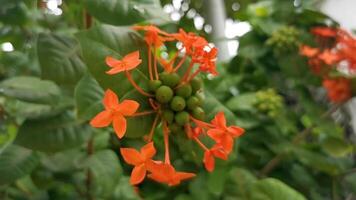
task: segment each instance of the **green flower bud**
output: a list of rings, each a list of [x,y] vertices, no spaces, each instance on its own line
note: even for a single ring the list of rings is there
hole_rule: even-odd
[[[181,86],[176,90],[176,95],[183,97],[183,98],[187,98],[191,96],[192,92],[192,88],[190,84],[185,84]]]
[[[190,82],[192,89],[193,93],[194,93],[201,89],[203,85],[203,82],[201,78],[196,77],[194,78],[190,81]]]
[[[148,87],[149,91],[154,92],[162,85],[162,82],[159,80],[150,80],[148,84]]]
[[[160,80],[162,81],[163,85],[170,86],[168,87],[174,88],[180,81],[180,76],[176,73],[170,73],[164,72],[160,74]]]
[[[175,111],[181,111],[185,108],[186,104],[185,100],[183,100],[185,99],[179,96],[174,96],[170,104],[170,108]]]
[[[173,133],[178,133],[185,130],[183,128],[182,126],[177,124],[178,123],[173,123],[171,124],[170,124],[168,128],[169,128],[169,130]]]
[[[189,113],[185,111],[180,111],[182,112],[178,112],[175,116],[175,122],[179,125],[183,126],[189,122]]]
[[[162,113],[162,118],[170,124],[173,122],[174,118],[174,112],[170,110],[164,110]]]
[[[199,98],[195,96],[191,96],[187,101],[187,105],[188,109],[192,110],[198,106],[200,106],[201,102]]]
[[[200,120],[204,120],[205,116],[205,112],[201,107],[197,107],[193,109],[192,112],[192,116],[197,119]]]
[[[155,96],[158,102],[163,103],[167,103],[171,100],[173,96],[173,92],[171,88],[167,86],[161,86],[156,90],[156,94]]]

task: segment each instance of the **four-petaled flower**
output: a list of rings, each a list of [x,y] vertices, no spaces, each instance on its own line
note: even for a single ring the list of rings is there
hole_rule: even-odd
[[[133,100],[125,100],[121,103],[120,103],[117,95],[109,89],[105,93],[103,103],[105,110],[97,114],[90,122],[91,126],[98,128],[105,127],[112,123],[116,134],[120,139],[125,135],[127,124],[125,116],[131,116],[137,111],[139,107],[139,103]]]
[[[131,148],[120,148],[121,155],[122,155],[125,162],[129,164],[134,166],[134,168],[132,171],[130,181],[131,184],[134,185],[141,183],[144,179],[148,170],[149,170],[150,166],[152,166],[152,157],[157,153],[152,141],[141,148],[140,152],[135,149]]]
[[[139,51],[135,51],[130,53],[125,56],[120,60],[114,58],[109,56],[106,57],[106,63],[109,67],[113,68],[106,72],[106,73],[111,75],[119,73],[124,71],[128,71],[133,69],[137,67],[142,61],[139,57]]]
[[[227,127],[226,124],[226,120],[225,116],[223,112],[219,112],[212,121],[212,125],[214,125],[214,128],[210,129],[207,133],[216,143],[221,145],[224,149],[227,154],[228,154],[232,151],[234,140],[234,138],[241,136],[244,132],[244,131],[245,130],[240,127],[236,126],[231,126]]]
[[[154,163],[151,170],[151,174],[148,175],[148,177],[158,182],[167,184],[170,186],[174,186],[180,184],[181,181],[195,177],[195,174],[193,173],[181,172],[177,172],[172,165],[165,163]]]
[[[204,154],[203,162],[205,167],[207,170],[207,171],[211,172],[214,170],[215,166],[215,157],[219,158],[223,160],[227,160],[228,155],[227,154],[222,146],[218,144],[216,144],[210,149],[205,151]]]

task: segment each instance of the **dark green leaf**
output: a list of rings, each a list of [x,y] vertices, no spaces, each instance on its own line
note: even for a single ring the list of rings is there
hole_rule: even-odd
[[[6,80],[0,83],[0,92],[6,96],[29,102],[38,103],[53,103],[57,102],[61,92],[57,85],[53,82],[39,79],[40,78],[25,76],[17,76],[19,77],[14,77]]]
[[[15,143],[31,149],[48,152],[54,152],[76,147],[82,144],[90,136],[91,132],[88,126],[77,123],[75,120],[74,114],[70,112],[66,112],[62,114],[51,118],[34,120],[26,120],[20,128],[18,135],[15,141]]]
[[[0,153],[0,175],[1,173],[0,180],[0,185],[4,184],[11,183],[17,179],[22,177],[30,173],[37,165],[39,161],[38,156],[38,155],[31,150],[15,145],[9,145],[4,151]]]

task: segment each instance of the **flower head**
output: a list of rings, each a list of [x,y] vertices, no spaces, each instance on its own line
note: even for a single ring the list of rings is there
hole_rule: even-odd
[[[119,73],[124,71],[128,71],[133,69],[137,67],[142,61],[143,60],[139,59],[139,51],[135,51],[135,52],[130,53],[125,56],[120,60],[114,58],[109,56],[106,57],[106,63],[109,67],[113,68],[106,72],[106,73],[111,75]]]
[[[165,163],[154,163],[151,170],[151,174],[148,175],[148,177],[158,182],[167,184],[170,186],[174,186],[180,184],[181,181],[195,177],[195,174],[193,173],[181,172],[177,172],[172,165]]]
[[[139,107],[139,103],[133,100],[125,100],[121,103],[120,103],[117,95],[109,89],[105,93],[103,103],[105,110],[99,113],[90,121],[90,125],[98,128],[102,127],[106,127],[112,123],[116,134],[120,140],[124,136],[127,127],[127,123],[125,117],[126,116],[132,116],[136,112]]]
[[[210,149],[205,151],[204,154],[203,162],[205,167],[207,170],[207,171],[211,172],[214,170],[215,166],[215,157],[219,158],[223,160],[227,160],[228,155],[224,149],[221,145],[217,144]]]
[[[134,168],[132,171],[130,181],[132,185],[135,185],[141,183],[144,179],[146,175],[147,172],[152,164],[152,157],[156,154],[156,150],[154,146],[152,141],[141,148],[140,152],[135,149],[131,148],[121,148],[120,151],[122,156],[126,163],[127,163],[134,166]]]
[[[232,151],[233,145],[234,140],[233,139],[240,136],[244,133],[244,129],[240,127],[236,126],[231,126],[227,127],[226,124],[226,120],[225,116],[223,112],[219,112],[212,121],[213,126],[215,127],[209,130],[208,130],[207,134],[217,143],[221,145],[224,149],[226,153],[230,153]]]
[[[324,79],[323,84],[324,88],[327,90],[328,96],[331,101],[335,103],[341,103],[346,101],[351,98],[351,89],[350,82],[348,79],[344,78],[338,78],[336,79]]]

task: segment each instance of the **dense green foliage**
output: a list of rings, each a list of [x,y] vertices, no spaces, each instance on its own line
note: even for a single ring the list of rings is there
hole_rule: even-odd
[[[202,152],[190,141],[177,134],[172,143],[171,158],[179,169],[199,171],[198,176],[175,187],[168,187],[147,180],[136,189],[130,185],[128,179],[131,168],[121,164],[121,158],[118,153],[119,147],[130,145],[138,148],[144,144],[140,137],[148,133],[154,118],[147,116],[128,119],[128,130],[124,140],[118,140],[111,128],[93,130],[87,122],[102,109],[101,100],[105,89],[112,88],[122,99],[133,98],[140,102],[142,111],[148,106],[144,98],[136,93],[123,74],[108,77],[105,73],[107,67],[104,62],[106,55],[120,57],[135,50],[147,52],[142,36],[127,26],[139,23],[154,23],[168,31],[182,28],[194,32],[192,21],[184,17],[176,24],[171,22],[168,15],[164,13],[159,0],[109,0],[63,1],[63,14],[59,16],[46,13],[46,8],[34,1],[14,0],[0,0],[0,43],[11,42],[15,50],[11,52],[0,52],[0,199],[141,199],[172,199],[181,200],[200,199],[204,200],[223,199],[263,200],[344,199],[356,192],[356,178],[354,158],[355,143],[351,143],[347,125],[349,119],[344,117],[336,122],[331,116],[336,111],[342,114],[343,110],[320,97],[321,80],[311,73],[305,59],[298,54],[299,43],[314,43],[308,29],[328,23],[337,24],[320,12],[311,9],[314,1],[300,1],[300,5],[294,5],[292,0],[254,1],[243,0],[238,14],[228,9],[228,16],[237,20],[248,21],[253,29],[239,39],[239,53],[228,63],[220,63],[218,69],[220,75],[212,79],[204,76],[204,82],[206,118],[210,119],[219,111],[224,111],[230,122],[246,129],[246,133],[238,142],[228,162],[218,162],[215,172],[208,173],[201,164]],[[132,72],[134,79],[145,88],[154,87],[141,84],[147,83],[146,53],[142,53],[143,64]],[[157,148],[163,149],[163,138],[156,138]],[[192,1],[191,6],[200,11],[199,1]],[[231,1],[226,1],[227,8],[231,7]],[[194,99],[186,104],[194,104]]]

